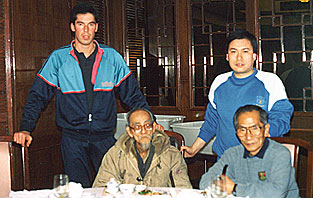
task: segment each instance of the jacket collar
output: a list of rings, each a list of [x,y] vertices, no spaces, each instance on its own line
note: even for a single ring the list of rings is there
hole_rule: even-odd
[[[154,145],[155,149],[155,155],[160,155],[170,147],[170,142],[169,138],[164,132],[157,130],[156,130],[152,138],[152,144]],[[130,137],[127,133],[128,132],[124,132],[118,139],[115,145],[117,147],[124,151],[127,155],[130,152],[134,154],[135,155],[134,143],[134,139]]]
[[[91,80],[92,84],[95,84],[95,82],[97,74],[102,57],[102,56],[104,52],[105,51],[101,48],[100,47],[99,43],[95,40],[93,42],[97,45],[98,49],[92,71]],[[79,63],[78,59],[74,51],[74,45],[75,41],[74,39],[71,43],[71,48],[70,53],[78,63]]]
[[[263,159],[265,153],[269,145],[269,141],[268,138],[265,138],[264,143],[261,149],[255,156],[251,156],[251,157],[249,155],[249,151],[247,151],[244,147],[244,153],[243,158],[247,159],[245,158],[259,157],[257,158]]]

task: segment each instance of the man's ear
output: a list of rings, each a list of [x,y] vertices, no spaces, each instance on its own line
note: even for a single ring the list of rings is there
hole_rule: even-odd
[[[157,123],[154,121],[153,123],[153,127],[152,134],[155,132]]]
[[[270,125],[268,122],[264,127],[264,136],[266,137],[270,137],[269,131],[270,129]]]
[[[72,32],[75,32],[75,27],[73,23],[70,23],[70,28]]]
[[[227,53],[226,56],[226,60],[229,61],[229,58]]]
[[[98,31],[98,23],[96,23],[95,33],[96,32]]]
[[[133,138],[133,135],[131,130],[129,126],[127,124],[126,129],[126,131],[131,138]]]
[[[253,59],[255,62],[257,58],[257,54],[255,53],[253,53]]]

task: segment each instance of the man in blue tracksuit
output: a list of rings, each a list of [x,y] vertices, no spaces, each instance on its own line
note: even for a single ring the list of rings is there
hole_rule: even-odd
[[[136,80],[120,54],[113,49],[104,45],[100,45],[94,40],[95,34],[98,29],[97,14],[94,8],[89,3],[82,3],[75,6],[71,13],[71,21],[70,28],[75,34],[75,38],[71,44],[55,50],[48,58],[38,73],[28,95],[22,118],[20,125],[20,131],[14,134],[15,141],[23,145],[26,139],[28,147],[32,140],[30,133],[34,128],[41,111],[45,108],[53,96],[56,95],[56,124],[62,128],[62,137],[61,148],[65,171],[69,176],[70,181],[82,183],[83,187],[90,187],[93,181],[92,166],[97,172],[103,156],[106,152],[116,141],[113,136],[113,131],[116,126],[117,112],[116,107],[115,92],[117,92],[124,103],[131,108],[140,107],[150,109],[144,97],[140,91]]]
[[[293,111],[293,107],[287,97],[284,86],[278,76],[272,73],[256,70],[253,66],[257,56],[257,42],[255,37],[250,33],[242,29],[231,34],[228,38],[226,59],[233,71],[222,74],[216,77],[211,86],[209,94],[209,101],[206,112],[205,121],[200,130],[198,137],[192,146],[185,146],[180,149],[186,150],[185,157],[192,157],[212,138],[216,135],[216,139],[213,145],[214,152],[220,157],[226,149],[241,144],[236,137],[236,133],[233,127],[232,119],[235,112],[240,106],[250,104],[259,106],[268,112],[269,116],[269,122],[271,126],[269,133],[271,137],[281,136],[289,131],[290,127],[290,121]]]

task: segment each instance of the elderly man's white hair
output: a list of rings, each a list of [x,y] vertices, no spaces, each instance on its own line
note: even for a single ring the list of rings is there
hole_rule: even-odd
[[[147,112],[147,114],[148,112],[153,123],[155,121],[154,118],[154,117],[151,111],[148,110],[144,108],[135,108],[131,110],[127,113],[126,119],[127,117],[127,124],[130,125],[130,120],[129,119],[132,114],[137,111],[142,110]]]

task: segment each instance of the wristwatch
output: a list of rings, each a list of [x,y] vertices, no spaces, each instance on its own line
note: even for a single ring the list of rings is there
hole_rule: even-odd
[[[236,196],[237,195],[236,190],[237,184],[235,184],[232,192],[232,195]]]

